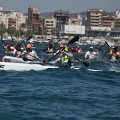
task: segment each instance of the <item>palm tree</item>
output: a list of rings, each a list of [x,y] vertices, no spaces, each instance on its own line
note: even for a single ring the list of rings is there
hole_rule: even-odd
[[[26,27],[25,23],[21,23],[20,28],[25,28]]]
[[[51,34],[55,34],[54,35],[56,34],[56,29],[54,28],[51,29]]]
[[[19,36],[21,36],[25,34],[26,24],[25,23],[21,23],[19,29]]]
[[[0,22],[0,34],[4,34],[2,33],[5,32],[6,28],[6,25],[2,22],[1,24]]]

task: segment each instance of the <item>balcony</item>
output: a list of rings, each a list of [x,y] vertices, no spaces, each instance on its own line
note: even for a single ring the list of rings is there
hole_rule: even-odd
[[[99,23],[90,23],[90,25],[95,25],[99,26]]]
[[[90,22],[99,22],[99,20],[90,20]]]
[[[91,17],[91,19],[101,19],[98,17]]]

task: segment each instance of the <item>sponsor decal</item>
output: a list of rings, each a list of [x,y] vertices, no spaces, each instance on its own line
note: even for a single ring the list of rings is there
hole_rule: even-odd
[[[12,60],[7,58],[6,58],[5,57],[4,62],[10,62]]]
[[[4,68],[5,65],[0,64],[0,68]]]

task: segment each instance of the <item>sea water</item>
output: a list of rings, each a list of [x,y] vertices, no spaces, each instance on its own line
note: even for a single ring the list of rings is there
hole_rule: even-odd
[[[4,71],[0,71],[0,120],[119,120],[120,118],[120,73],[115,69],[113,70],[107,69],[111,66],[103,62],[97,62],[89,63],[92,69],[101,69],[104,71],[88,71],[82,64],[78,63],[78,66],[81,66],[80,69],[71,69],[65,68],[53,69],[49,69],[41,71],[33,71],[33,70],[26,72]],[[46,60],[50,58],[43,55],[41,51],[46,45],[46,43],[42,44],[37,44],[36,50],[38,55],[42,58]],[[4,50],[1,50],[1,55],[4,55]],[[85,46],[82,46],[82,47],[86,49],[90,49]],[[82,56],[76,56],[80,58]]]

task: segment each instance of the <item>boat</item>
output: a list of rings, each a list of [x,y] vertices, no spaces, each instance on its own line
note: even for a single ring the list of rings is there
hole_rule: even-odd
[[[6,62],[19,63],[25,63],[27,61],[25,61],[21,58],[9,56],[2,56],[1,58],[1,62]],[[30,60],[29,62],[31,62]]]
[[[22,63],[18,63],[4,62],[0,62],[0,72],[1,70],[6,71],[28,71],[33,70],[37,71],[44,70],[51,68],[59,68],[56,66],[44,65],[36,64],[32,64]]]
[[[23,71],[36,70],[34,71],[39,70],[44,70],[50,68],[59,68],[57,66],[43,65],[40,64],[43,62],[39,61],[25,61],[21,58],[14,57],[10,56],[3,56],[1,59],[0,66],[0,70],[6,70],[4,71],[8,70],[9,72],[9,70],[18,71]]]
[[[43,64],[43,61],[38,60],[36,61],[25,61],[21,58],[9,56],[2,56],[1,58],[1,62],[6,62],[17,63],[21,63],[34,64]]]
[[[43,54],[48,56],[52,56],[56,53],[50,52],[45,52]]]
[[[91,69],[86,69],[89,71],[95,71],[95,72],[99,71],[103,71],[103,70]]]
[[[73,52],[73,54],[83,54],[84,56],[85,52],[77,52],[79,53]]]

